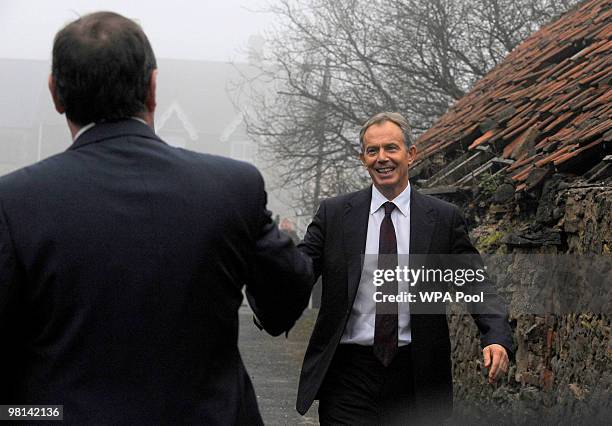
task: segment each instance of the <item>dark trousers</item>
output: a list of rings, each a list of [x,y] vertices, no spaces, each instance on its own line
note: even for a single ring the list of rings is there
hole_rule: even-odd
[[[319,420],[321,425],[403,425],[411,423],[410,411],[414,404],[414,391],[411,368],[410,345],[399,348],[399,352],[389,366],[385,367],[374,356],[371,346],[351,345],[340,344],[337,349],[319,393]]]

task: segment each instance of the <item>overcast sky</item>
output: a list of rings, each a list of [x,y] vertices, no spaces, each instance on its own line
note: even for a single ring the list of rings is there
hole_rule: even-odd
[[[251,35],[261,34],[270,23],[272,18],[270,14],[253,12],[263,8],[269,2],[265,0],[153,0],[146,1],[119,0],[0,0],[0,58],[49,59],[53,36],[65,24],[80,15],[99,10],[112,10],[139,21],[148,37],[158,58],[228,61],[245,61],[244,50]]]

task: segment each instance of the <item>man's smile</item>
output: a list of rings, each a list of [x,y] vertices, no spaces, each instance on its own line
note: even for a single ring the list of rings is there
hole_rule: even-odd
[[[387,176],[391,174],[395,171],[395,166],[386,166],[384,167],[379,167],[375,168],[375,169],[377,173],[378,174],[382,176]]]

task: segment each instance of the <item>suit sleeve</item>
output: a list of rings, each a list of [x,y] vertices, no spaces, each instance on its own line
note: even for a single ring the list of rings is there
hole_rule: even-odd
[[[312,260],[314,277],[314,282],[318,279],[322,272],[323,266],[325,239],[326,207],[325,200],[320,205],[320,206],[312,221],[308,227],[303,241],[298,244],[299,249]]]
[[[478,285],[478,291],[484,291],[484,303],[466,303],[467,307],[473,318],[480,332],[482,348],[492,344],[499,344],[505,347],[510,355],[514,350],[512,336],[508,321],[508,315],[505,302],[499,295],[484,268],[484,263],[478,251],[472,244],[469,238],[466,223],[459,210],[453,207],[451,246],[453,254],[457,262],[462,264],[461,267],[467,267],[474,270],[479,269],[485,271],[485,279],[483,283]]]
[[[257,319],[256,324],[272,335],[276,336],[291,329],[307,305],[310,297],[312,278],[312,262],[295,247],[290,237],[280,231],[272,219],[272,213],[266,209],[267,198],[261,174],[257,173],[258,179],[258,218],[256,228],[255,255],[253,273],[250,281],[247,285],[246,292],[247,299]]]
[[[6,317],[14,302],[17,284],[17,270],[12,240],[1,203],[0,204],[0,330],[3,330],[6,323]]]
[[[11,234],[0,202],[0,339],[7,344],[1,345],[0,356],[0,403],[7,403],[10,393],[10,387],[13,382],[11,375],[15,369],[14,361],[17,355],[14,351],[16,346],[14,333],[15,333],[14,317],[17,301],[18,277],[18,271]]]

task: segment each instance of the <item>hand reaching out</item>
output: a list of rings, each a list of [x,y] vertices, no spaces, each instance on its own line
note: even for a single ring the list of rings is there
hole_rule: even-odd
[[[508,371],[509,361],[508,355],[505,348],[501,345],[497,344],[492,344],[487,346],[483,349],[484,365],[485,368],[489,368],[488,381],[489,384],[494,383],[497,379]]]

